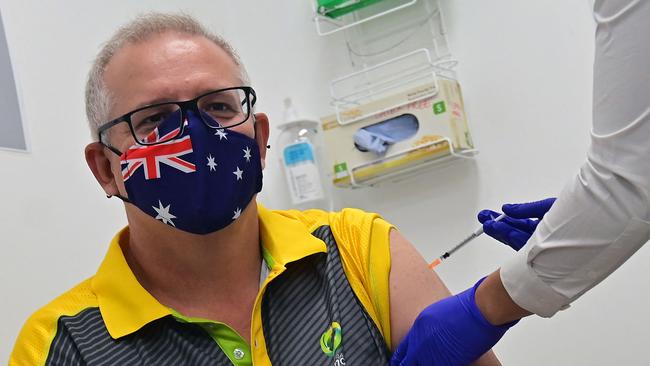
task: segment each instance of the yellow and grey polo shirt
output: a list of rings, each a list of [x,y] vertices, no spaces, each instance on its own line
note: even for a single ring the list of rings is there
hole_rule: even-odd
[[[389,234],[392,226],[377,215],[353,209],[330,213],[317,210],[299,211],[270,211],[259,205],[259,213],[262,253],[269,272],[258,293],[251,318],[251,340],[245,340],[226,324],[204,319],[186,317],[160,303],[139,284],[124,258],[120,244],[128,239],[128,227],[118,233],[111,243],[107,254],[97,273],[33,314],[22,329],[9,362],[10,366],[27,365],[318,365],[374,365],[389,364],[390,326],[388,284],[390,267]]]

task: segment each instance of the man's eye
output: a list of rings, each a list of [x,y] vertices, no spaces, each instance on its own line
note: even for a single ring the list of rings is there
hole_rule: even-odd
[[[235,111],[226,103],[216,103],[216,102],[210,104],[206,106],[206,112],[230,112]]]
[[[161,123],[166,118],[167,118],[168,114],[158,113],[144,118],[140,121],[138,125],[140,126],[157,125]]]

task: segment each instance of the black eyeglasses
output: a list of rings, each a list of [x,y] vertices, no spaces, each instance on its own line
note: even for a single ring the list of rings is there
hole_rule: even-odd
[[[154,145],[169,141],[183,134],[185,115],[188,110],[195,111],[208,127],[215,129],[231,128],[244,123],[249,119],[252,107],[256,101],[256,94],[252,87],[241,86],[216,90],[201,95],[191,100],[160,103],[139,108],[106,123],[99,127],[98,132],[99,141],[106,146],[113,149],[105,140],[106,132],[115,125],[124,122],[128,124],[132,135],[136,142],[141,145]],[[166,128],[167,132],[157,130],[163,123],[173,128]]]

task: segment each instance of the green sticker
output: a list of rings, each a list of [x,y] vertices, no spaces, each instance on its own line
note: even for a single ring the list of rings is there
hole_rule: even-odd
[[[347,165],[345,162],[334,165],[334,169],[335,173],[340,173],[346,171],[347,171]]]
[[[340,345],[342,340],[342,333],[340,324],[336,322],[332,322],[331,326],[323,333],[320,339],[320,343],[322,351],[329,357],[333,357]]]
[[[446,106],[444,101],[441,101],[434,104],[433,105],[433,111],[435,115],[441,114],[445,112],[446,110]]]

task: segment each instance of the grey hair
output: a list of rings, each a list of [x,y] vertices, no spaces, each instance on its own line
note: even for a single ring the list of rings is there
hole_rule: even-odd
[[[96,57],[89,72],[85,91],[86,113],[93,140],[97,140],[98,127],[108,120],[112,104],[111,94],[104,82],[104,73],[106,67],[114,55],[126,44],[136,44],[147,40],[152,36],[168,32],[174,32],[207,38],[226,52],[239,68],[241,81],[248,86],[250,81],[247,71],[233,47],[224,39],[208,30],[192,16],[185,14],[169,14],[152,12],[140,16],[119,28],[111,38],[105,43]]]

